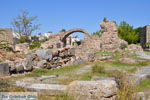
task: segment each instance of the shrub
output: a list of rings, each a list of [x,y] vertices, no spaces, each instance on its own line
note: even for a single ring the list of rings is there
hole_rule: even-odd
[[[47,37],[43,37],[45,38],[39,41],[42,43],[45,42],[49,40]]]
[[[129,43],[130,44],[135,43],[139,43],[140,41],[140,33],[142,29],[142,28],[139,27],[139,28],[134,29],[133,26],[129,25],[127,22],[123,21],[124,22],[121,22],[118,28],[118,33],[119,37],[123,39]]]
[[[21,36],[19,40],[19,43],[27,43],[25,42],[29,43],[31,42],[31,41],[28,36]]]
[[[48,47],[47,49],[53,49],[53,45],[49,46]]]
[[[13,50],[12,46],[8,43],[4,41],[0,41],[0,48],[5,49],[7,51],[13,51]]]
[[[30,45],[29,49],[30,48],[31,49],[40,48],[41,44],[39,41],[33,41]]]
[[[94,31],[93,35],[97,35],[97,36],[101,37],[101,30],[99,30],[95,32]]]
[[[107,18],[105,17],[104,16],[103,22],[107,22]]]
[[[96,65],[94,65],[93,69],[92,67],[92,72],[95,73],[105,73],[105,69],[104,66]]]
[[[118,48],[123,49],[127,48],[127,44],[123,43],[121,43],[120,47]]]

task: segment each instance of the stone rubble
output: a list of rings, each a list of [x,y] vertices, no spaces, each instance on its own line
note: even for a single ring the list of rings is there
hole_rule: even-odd
[[[128,45],[128,46],[125,50],[132,53],[141,52],[143,52],[143,50],[141,46],[140,45],[130,44],[132,45]]]
[[[133,52],[138,51],[142,51],[142,47],[133,44],[129,45],[128,44],[127,42],[119,38],[117,34],[117,26],[115,22],[113,21],[102,21],[104,22],[100,23],[102,33],[101,37],[94,35],[90,35],[89,33],[82,29],[76,28],[78,29],[72,29],[68,31],[64,32],[61,32],[57,34],[52,35],[49,40],[43,43],[42,44],[40,49],[34,50],[30,52],[28,43],[20,44],[16,44],[15,47],[15,52],[30,54],[24,58],[23,58],[12,60],[5,61],[12,67],[10,69],[11,73],[16,73],[32,71],[34,69],[39,68],[43,68],[50,69],[64,66],[74,64],[82,64],[86,62],[90,62],[102,60],[108,60],[112,59],[113,55],[100,55],[95,53],[98,51],[110,52],[123,51],[123,50]],[[71,34],[75,32],[81,32],[85,34],[85,39],[80,43],[82,44],[78,46],[66,47],[66,43],[65,39]],[[127,47],[125,48],[122,47]]]
[[[8,63],[0,63],[0,75],[9,75],[10,73],[10,67]]]
[[[14,48],[14,51],[17,52],[24,53],[28,53],[29,51],[29,43],[22,43],[20,44],[16,44]]]

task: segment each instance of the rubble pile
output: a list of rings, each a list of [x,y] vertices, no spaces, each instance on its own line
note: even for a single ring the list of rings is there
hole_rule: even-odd
[[[21,73],[31,71],[34,69],[39,68],[43,68],[48,69],[57,68],[70,64],[74,64],[76,63],[77,65],[77,61],[74,55],[74,53],[72,49],[68,48],[64,48],[62,49],[57,50],[45,49],[41,49],[37,50],[34,54],[28,55],[24,59],[20,59],[13,61],[8,60],[6,61],[10,66],[10,74],[13,73]]]

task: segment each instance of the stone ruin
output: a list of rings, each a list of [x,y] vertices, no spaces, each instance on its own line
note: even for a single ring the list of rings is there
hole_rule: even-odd
[[[150,37],[150,25],[146,25],[148,26],[144,26],[142,29],[140,36],[140,43],[143,49],[149,49]],[[148,44],[148,45],[147,46],[147,44]]]
[[[112,52],[119,51],[121,45],[127,45],[129,44],[125,41],[119,38],[117,34],[117,26],[115,22],[113,21],[108,21],[100,23],[101,28],[102,32],[103,32],[101,37],[89,34],[89,33],[82,29],[72,29],[66,32],[62,32],[51,37],[49,40],[42,44],[41,48],[64,48],[66,44],[66,38],[71,34],[75,32],[81,32],[85,34],[85,38],[81,44],[80,46],[76,47],[71,47],[72,51],[73,49],[75,53],[75,56],[82,59],[86,59],[88,55],[97,51],[108,51]]]
[[[117,26],[115,22],[113,21],[106,21],[101,23],[100,24],[102,33],[101,37],[100,37],[96,35],[92,35],[87,32],[84,30],[79,28],[70,30],[65,32],[61,32],[57,34],[52,35],[50,39],[42,44],[40,49],[30,52],[31,54],[27,56],[26,57],[26,58],[13,61],[7,61],[7,62],[10,66],[10,73],[19,73],[31,71],[36,68],[48,68],[46,69],[56,68],[68,65],[75,64],[81,64],[85,62],[93,61],[98,60],[104,60],[113,58],[110,56],[104,57],[95,53],[98,51],[105,51],[112,52],[121,51],[125,50],[132,51],[132,49],[136,50],[142,51],[141,47],[140,47],[136,45],[129,45],[128,47],[128,43],[125,41],[119,38],[117,34]],[[79,46],[74,46],[66,47],[66,38],[74,32],[80,32],[85,34],[85,38]],[[19,46],[18,50],[22,50],[20,51],[23,52],[23,46]],[[121,47],[122,45],[126,45],[127,46],[126,49]],[[25,51],[27,51],[26,48]]]

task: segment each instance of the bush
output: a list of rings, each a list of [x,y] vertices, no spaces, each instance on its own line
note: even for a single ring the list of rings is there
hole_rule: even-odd
[[[47,49],[53,49],[53,45],[49,46],[48,45]]]
[[[92,72],[95,73],[105,73],[105,69],[104,66],[96,65],[94,65],[93,69],[92,67]]]
[[[34,41],[30,44],[29,48],[31,49],[40,48],[41,44],[39,41]]]
[[[13,49],[10,44],[4,41],[0,41],[0,48],[5,49],[7,51],[13,51]]]
[[[30,43],[32,41],[27,37],[29,36],[21,36],[19,40],[19,43]]]
[[[135,43],[139,43],[140,41],[140,33],[142,28],[139,27],[139,28],[134,29],[132,25],[131,27],[127,22],[123,21],[124,22],[121,22],[118,28],[118,33],[119,37],[123,39],[129,43],[130,44]]]
[[[93,35],[97,35],[97,36],[101,37],[101,30],[99,30],[95,32],[94,31]]]
[[[104,16],[103,22],[107,22],[107,18],[105,17]]]
[[[45,38],[39,41],[42,43],[45,42],[49,40],[47,37],[43,37]]]
[[[121,43],[120,47],[118,48],[123,49],[127,48],[127,44],[123,43]]]

